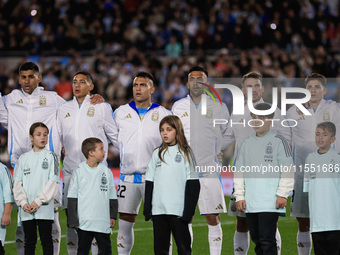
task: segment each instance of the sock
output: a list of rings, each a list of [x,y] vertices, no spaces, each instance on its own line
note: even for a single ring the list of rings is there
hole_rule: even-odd
[[[24,234],[23,227],[21,226],[17,226],[16,231],[16,241],[17,255],[24,255]]]
[[[188,225],[189,231],[191,238],[191,247],[192,249],[193,241],[193,236],[192,223],[189,223]]]
[[[210,251],[210,255],[219,255],[221,254],[222,244],[223,233],[222,232],[221,224],[220,223],[214,226],[210,225],[208,225],[209,230],[208,235]]]
[[[119,228],[117,238],[117,246],[118,254],[121,255],[129,255],[131,252],[134,242],[134,236],[133,227],[135,223],[133,223],[119,219]]]
[[[76,230],[72,228],[67,228],[66,239],[68,255],[75,255],[77,254],[78,242],[78,236]]]
[[[170,235],[170,242],[169,251],[169,255],[172,255],[173,242],[172,241],[172,235]]]
[[[277,251],[277,255],[281,255],[281,249],[282,245],[281,241],[281,237],[278,227],[276,230],[276,235]]]
[[[301,255],[309,255],[311,252],[312,246],[311,235],[309,231],[307,232],[302,232],[298,231],[297,238],[298,254]]]
[[[53,249],[53,253],[54,255],[58,255],[60,252],[60,248],[61,234],[61,230],[59,220],[59,214],[57,210],[54,214],[54,221],[52,225],[52,233]]]
[[[98,244],[95,238],[93,238],[91,247],[92,255],[98,255]]]
[[[234,240],[234,254],[237,255],[247,255],[250,243],[249,236],[249,232],[241,232],[235,231]]]

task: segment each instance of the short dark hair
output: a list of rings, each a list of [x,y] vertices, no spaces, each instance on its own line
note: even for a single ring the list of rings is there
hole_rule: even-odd
[[[29,135],[33,136],[33,134],[35,130],[37,127],[41,127],[46,128],[48,133],[49,133],[49,129],[48,128],[44,123],[40,122],[35,122],[37,123],[33,123],[30,128],[29,131]]]
[[[93,84],[93,80],[94,81],[92,76],[89,72],[83,71],[79,71],[72,77],[74,78],[75,76],[80,74],[81,75],[85,75],[87,77],[87,81],[91,84]]]
[[[317,124],[317,128],[320,128],[324,130],[324,131],[328,131],[330,132],[332,137],[335,137],[336,133],[336,127],[334,123],[330,122],[324,122]]]
[[[316,73],[312,73],[308,75],[305,80],[305,84],[306,86],[308,82],[312,80],[316,80],[320,81],[320,82],[324,88],[325,86],[326,88],[327,80],[322,74]]]
[[[154,82],[154,78],[152,74],[147,72],[141,71],[143,72],[140,72],[136,74],[135,78],[140,77],[144,78],[148,78],[152,81],[153,85],[155,81]]]
[[[20,75],[21,71],[25,71],[32,70],[36,73],[39,73],[39,68],[35,63],[31,62],[25,62],[24,64],[20,65],[19,69],[19,73]]]
[[[261,103],[257,104],[254,108],[257,110],[269,110],[271,107],[271,105],[267,103]],[[268,119],[273,119],[273,118],[275,114],[275,110],[274,112],[268,115],[257,115]],[[256,116],[256,114],[251,113],[251,117]]]
[[[205,73],[208,78],[208,73],[206,69],[202,67],[198,66],[194,66],[189,70],[188,75],[190,75],[190,73],[196,71]]]
[[[242,86],[244,85],[244,81],[249,78],[259,79],[261,82],[262,84],[262,75],[259,73],[253,71],[251,72],[250,72],[246,74],[242,77],[242,82],[241,80]]]
[[[81,147],[83,155],[88,159],[89,153],[90,151],[94,151],[96,147],[96,144],[103,143],[100,139],[93,137],[85,139],[82,143],[82,147]]]

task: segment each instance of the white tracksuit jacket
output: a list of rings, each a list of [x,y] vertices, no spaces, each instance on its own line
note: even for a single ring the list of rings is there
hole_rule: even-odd
[[[129,103],[119,107],[114,113],[114,120],[115,120],[118,133],[118,142],[121,162],[120,169],[121,175],[145,174],[147,167],[152,155],[153,151],[156,147],[160,146],[162,142],[159,130],[159,124],[163,117],[171,114],[171,112],[158,104],[152,103],[142,120],[140,118],[134,100]],[[125,177],[121,178],[126,181]]]
[[[182,121],[184,128],[186,137],[194,153],[196,160],[196,166],[215,166],[219,163],[216,156],[221,150],[221,140],[227,131],[227,122],[229,118],[229,112],[225,104],[223,102],[222,106],[218,103],[215,105],[214,101],[209,97],[207,99],[207,115],[201,115],[201,109],[202,105],[201,103],[196,107],[189,94],[188,96],[175,102],[172,109],[173,114],[178,116]],[[214,126],[214,119],[225,120],[225,124],[219,124]]]
[[[30,95],[23,91],[15,89],[9,94],[3,97],[3,101],[8,112],[8,151],[12,165],[16,164],[20,156],[32,149],[32,144],[29,137],[29,129],[32,124],[36,122],[43,122],[49,129],[49,136],[48,143],[45,148],[54,152],[60,157],[61,145],[59,137],[56,128],[56,115],[58,107],[66,101],[57,94],[57,93],[49,91],[44,91],[44,88],[38,86]]]
[[[58,131],[61,137],[62,143],[65,149],[65,158],[63,164],[63,175],[71,175],[81,162],[85,161],[86,159],[81,150],[82,143],[86,138],[95,137],[100,139],[104,145],[104,149],[106,153],[104,163],[107,164],[106,160],[108,149],[108,142],[107,138],[115,145],[117,142],[117,135],[115,125],[113,118],[113,112],[111,107],[108,103],[103,103],[95,105],[90,105],[90,97],[88,94],[80,107],[75,97],[74,99],[65,103],[59,108],[57,116]]]

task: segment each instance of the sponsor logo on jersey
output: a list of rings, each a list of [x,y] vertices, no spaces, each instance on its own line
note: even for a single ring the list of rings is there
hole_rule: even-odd
[[[206,114],[206,118],[208,119],[212,119],[213,117],[213,110],[210,108],[208,108]]]
[[[23,99],[21,99],[16,102],[18,104],[23,104]]]
[[[70,113],[67,113],[65,117],[64,118],[70,117]]]
[[[180,117],[184,118],[182,117],[188,117],[189,116],[187,112],[186,112]]]
[[[132,117],[130,113],[128,114],[124,117],[125,119],[129,118],[133,118]]]
[[[244,123],[244,119],[243,118],[239,120],[238,123]]]
[[[175,161],[176,163],[180,163],[182,161],[182,157],[178,151],[175,157]]]
[[[323,114],[323,121],[330,121],[330,115],[328,111],[324,111]]]
[[[46,106],[46,97],[42,95],[41,97],[40,95],[39,101],[39,105],[42,106]]]
[[[87,115],[89,117],[93,117],[95,113],[95,108],[91,106],[91,107],[88,108]]]
[[[160,159],[158,159],[156,164],[156,168],[161,167],[162,164]]]
[[[25,168],[27,169],[23,169],[23,173],[25,176],[30,174],[30,168]]]
[[[151,120],[155,122],[157,122],[159,119],[159,112],[158,111],[154,111],[152,114]]]
[[[305,120],[305,118],[303,114],[300,118],[297,119],[299,120]]]
[[[47,170],[48,168],[48,159],[46,158],[44,158],[42,163],[42,167],[41,165],[42,169]]]

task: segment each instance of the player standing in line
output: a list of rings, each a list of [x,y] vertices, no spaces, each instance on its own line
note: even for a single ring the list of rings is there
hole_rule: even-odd
[[[307,156],[306,161],[304,177],[304,184],[303,191],[308,193],[311,230],[315,255],[336,255],[340,254],[340,219],[339,215],[340,211],[340,174],[339,170],[340,166],[340,153],[332,148],[331,145],[335,140],[336,128],[333,122],[322,122],[317,125],[315,136],[315,142],[318,148],[316,152],[311,153]]]
[[[29,129],[32,124],[36,122],[42,122],[49,128],[49,138],[45,148],[56,153],[59,158],[61,149],[60,142],[56,129],[56,112],[58,107],[66,101],[54,92],[46,91],[37,85],[42,81],[42,76],[39,72],[38,66],[34,63],[30,62],[26,62],[19,67],[19,80],[22,90],[15,89],[9,94],[2,97],[8,113],[8,149],[11,163],[14,169],[20,156],[32,149],[32,144],[29,135]],[[54,254],[59,254],[61,236],[58,212],[59,211],[55,210],[55,218],[52,227],[52,234],[54,249]],[[16,239],[17,255],[24,255],[24,233],[22,226],[18,226],[16,232]],[[54,200],[56,209],[59,207],[59,201]]]
[[[84,140],[82,144],[82,152],[87,160],[79,164],[78,168],[74,171],[68,192],[68,226],[76,228],[79,239],[77,254],[89,254],[93,238],[95,238],[98,244],[98,254],[112,254],[110,235],[112,232],[110,228],[115,227],[117,217],[118,205],[113,175],[110,169],[102,163],[105,159],[104,143],[98,138],[91,137]]]
[[[8,149],[11,163],[14,169],[20,155],[31,150],[32,146],[29,136],[29,129],[32,124],[36,122],[42,122],[49,128],[49,138],[45,148],[56,153],[60,159],[61,143],[56,128],[56,123],[57,109],[66,101],[53,91],[44,91],[43,87],[38,86],[42,80],[42,76],[39,72],[38,66],[32,62],[26,62],[19,67],[19,80],[22,90],[15,89],[9,94],[2,97],[8,116],[4,124],[2,117],[0,121],[6,128],[8,125]],[[57,208],[60,206],[60,202],[55,198],[55,218],[52,227],[52,234],[54,249],[54,255],[59,254],[61,236],[58,212]],[[24,233],[22,227],[18,225],[16,233],[16,239],[17,255],[24,255]],[[94,104],[102,101],[102,97],[98,96],[92,99],[90,102]]]
[[[276,237],[278,217],[280,213],[286,213],[287,199],[291,190],[293,189],[293,161],[290,147],[285,138],[270,130],[271,122],[275,113],[259,116],[252,113],[252,124],[256,133],[245,139],[241,146],[240,152],[236,161],[236,167],[237,171],[234,175],[234,185],[236,201],[236,206],[238,210],[246,213],[246,217],[252,241],[256,244],[255,250],[256,254],[278,254]],[[269,110],[271,106],[265,103],[260,103],[254,107],[258,110]],[[251,171],[254,167],[258,167],[257,170]]]
[[[47,144],[49,131],[45,123],[37,122],[30,127],[29,134],[34,149],[21,155],[16,166],[14,176],[14,184],[13,193],[15,201],[19,208],[19,219],[22,224],[25,235],[25,254],[35,254],[35,250],[37,241],[37,227],[39,228],[39,232],[44,254],[53,254],[52,224],[54,219],[54,198],[58,193],[60,180],[58,158],[56,154],[44,148]]]
[[[198,178],[198,174],[195,170],[195,159],[186,139],[181,121],[177,116],[171,115],[163,118],[160,123],[159,127],[163,142],[153,153],[146,174],[144,215],[147,222],[151,217],[153,221],[154,239],[154,250],[155,254],[167,254],[169,251],[169,240],[171,237],[171,233],[173,233],[177,246],[178,254],[191,254],[191,239],[188,227],[188,223],[192,220],[199,196],[200,184]]]
[[[222,149],[226,148],[234,142],[235,142],[234,158],[234,165],[235,165],[242,143],[245,139],[255,133],[254,129],[248,125],[248,121],[251,120],[251,116],[249,108],[245,104],[245,113],[242,115],[238,115],[232,114],[228,124],[227,137],[223,142],[224,142]],[[236,210],[236,201],[234,195],[232,194],[230,202],[228,215],[237,217],[236,231],[234,237],[234,255],[246,255],[249,248],[249,241],[248,228],[245,214],[243,212]],[[252,102],[254,106],[264,102],[262,96],[264,92],[264,88],[262,84],[262,77],[259,73],[251,72],[244,75],[242,79],[242,89],[246,99],[247,97],[247,89],[252,88]],[[279,108],[278,107],[275,111],[274,119],[279,119],[271,129],[284,137],[290,144],[291,138],[291,129],[288,127],[283,127],[280,123],[284,119]],[[276,234],[278,253],[279,255],[281,251],[281,238],[278,228]]]
[[[291,216],[296,217],[299,225],[299,230],[297,236],[297,246],[299,255],[309,255],[312,249],[312,245],[310,231],[310,225],[308,203],[308,194],[303,192],[303,170],[299,170],[304,166],[307,155],[317,150],[314,137],[317,124],[326,121],[332,121],[336,126],[340,126],[340,109],[338,104],[331,100],[324,100],[323,98],[327,91],[326,86],[327,80],[323,75],[316,73],[311,73],[305,80],[306,89],[310,91],[311,97],[307,109],[311,115],[304,115],[295,105],[287,111],[287,119],[294,119],[298,124],[292,128],[293,156],[297,170],[295,174],[294,191],[291,203]],[[335,149],[339,150],[340,146],[340,139],[338,132],[337,138],[334,144]]]
[[[60,135],[62,143],[65,149],[65,157],[63,163],[63,198],[62,209],[65,209],[67,216],[67,194],[72,174],[81,162],[85,161],[85,157],[82,153],[81,147],[82,143],[86,138],[93,137],[98,138],[104,142],[104,149],[108,152],[108,142],[107,137],[115,146],[117,141],[117,135],[114,121],[112,108],[109,104],[105,103],[94,105],[90,104],[90,93],[94,87],[92,76],[87,72],[77,72],[73,78],[73,92],[74,96],[73,100],[67,102],[60,107],[57,114],[57,119],[58,131]],[[77,250],[78,238],[77,234],[74,229],[67,228],[67,248],[69,254],[76,254]],[[97,253],[97,247],[94,245],[92,252]],[[106,154],[104,164],[106,164]]]
[[[114,113],[114,117],[118,133],[118,144],[120,152],[120,179],[117,193],[118,199],[119,227],[117,239],[117,244],[118,254],[123,255],[130,254],[134,243],[134,234],[133,229],[142,199],[144,199],[145,183],[145,174],[147,166],[150,160],[154,149],[161,144],[161,137],[158,130],[160,120],[164,117],[172,113],[160,105],[151,102],[151,97],[155,90],[153,76],[146,72],[139,72],[133,80],[133,96],[134,100],[127,104],[119,107]]]
[[[221,119],[225,120],[229,119],[229,113],[225,104],[216,106],[211,98],[207,98],[207,113],[205,116],[201,114],[202,106],[201,99],[204,92],[202,83],[207,84],[208,74],[204,68],[196,66],[189,70],[187,86],[191,93],[186,97],[175,102],[172,109],[173,113],[181,119],[184,127],[186,137],[195,155],[197,166],[204,167],[219,165],[216,155],[221,151],[221,138],[226,132],[227,125],[220,125],[214,128],[213,119]],[[220,181],[220,173],[207,172],[205,173],[200,173],[200,179],[201,189],[198,204],[201,215],[205,215],[209,230],[208,236],[210,251],[210,255],[221,254],[223,234],[220,222],[220,213],[225,213],[227,212],[222,185]],[[192,241],[193,239],[192,224],[190,222],[189,227]]]

